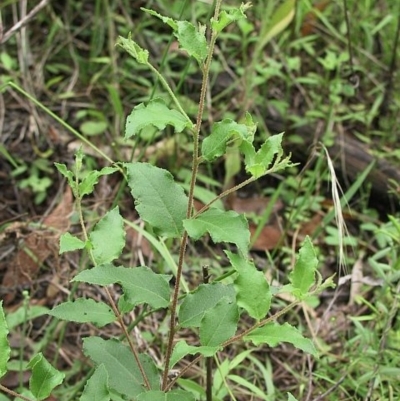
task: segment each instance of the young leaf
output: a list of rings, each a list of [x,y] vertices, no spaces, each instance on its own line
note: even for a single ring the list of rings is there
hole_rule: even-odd
[[[65,252],[74,251],[80,249],[84,249],[86,245],[86,243],[78,238],[74,236],[69,233],[64,233],[60,238],[60,246],[59,253],[61,254]]]
[[[290,275],[289,278],[292,284],[294,290],[293,293],[296,297],[302,297],[306,295],[308,291],[315,281],[315,275],[318,264],[318,261],[315,250],[309,237],[307,236],[304,241],[299,251],[299,255],[294,267],[294,269]]]
[[[194,396],[190,392],[182,390],[172,390],[172,391],[165,393],[161,391],[151,391],[143,393],[138,396],[137,401],[195,401]]]
[[[143,64],[148,64],[148,62],[149,52],[146,50],[142,48],[135,42],[131,39],[131,33],[130,35],[129,33],[128,38],[124,38],[121,36],[119,36],[117,41],[117,45],[121,47],[137,61],[138,63]]]
[[[82,196],[87,195],[92,193],[94,189],[94,187],[98,182],[99,178],[102,176],[111,174],[119,170],[115,167],[105,167],[99,171],[93,170],[95,171],[92,171],[80,182],[78,187],[80,196]]]
[[[168,107],[162,99],[157,98],[152,100],[146,105],[142,103],[135,107],[131,113],[127,118],[125,132],[125,139],[138,134],[142,129],[150,125],[155,127],[160,130],[164,130],[167,125],[172,125],[175,129],[176,132],[181,132],[186,128],[192,128],[193,126],[192,122],[187,120],[187,118],[177,110],[168,108]]]
[[[182,327],[200,327],[203,318],[207,310],[214,308],[217,303],[224,297],[233,302],[235,301],[235,291],[232,285],[224,285],[221,283],[214,283],[210,284],[201,284],[194,292],[187,295],[182,303],[179,312],[179,321]]]
[[[250,233],[247,220],[244,216],[233,211],[224,211],[215,208],[211,208],[198,216],[198,217],[184,220],[183,224],[189,235],[191,237],[196,240],[208,232],[215,243],[222,242],[234,243],[243,254],[247,254],[250,241]]]
[[[39,353],[31,359],[27,366],[29,368],[33,371],[29,382],[29,388],[32,393],[38,400],[42,400],[48,397],[56,386],[60,385],[65,377],[64,373],[59,372],[58,370],[51,366],[49,362],[45,359],[42,353]]]
[[[69,185],[73,190],[76,189],[76,183],[75,181],[73,172],[69,170],[65,164],[55,163],[54,164],[57,169],[67,180]]]
[[[218,20],[211,19],[211,23],[212,29],[216,30],[219,33],[227,26],[231,23],[239,20],[243,18],[247,18],[244,11],[251,7],[251,3],[242,4],[239,8],[234,8],[228,11],[221,11]]]
[[[193,24],[187,21],[176,21],[169,17],[166,17],[150,9],[140,8],[144,11],[160,19],[171,27],[182,49],[186,51],[191,56],[195,58],[200,63],[206,59],[208,52],[208,47],[204,28],[197,29]]]
[[[200,354],[206,357],[210,357],[216,354],[220,350],[220,346],[203,346],[197,347],[188,345],[185,340],[180,340],[175,344],[171,357],[170,366],[171,368],[178,362],[187,355],[191,355]]]
[[[130,399],[135,398],[141,393],[145,391],[143,384],[143,378],[135,359],[130,349],[116,340],[104,340],[98,337],[88,337],[83,340],[83,350],[84,354],[92,359],[97,366],[103,364],[108,374],[109,380],[109,387],[114,390]],[[160,383],[160,379],[157,368],[151,358],[147,355],[141,354],[139,358],[148,380],[152,389],[155,390],[159,389]]]
[[[83,323],[91,322],[99,328],[116,320],[116,317],[111,308],[104,303],[95,301],[92,299],[79,298],[74,301],[65,302],[53,308],[48,314],[59,319]]]
[[[93,250],[93,254],[96,264],[101,264],[110,262],[120,256],[120,255],[125,244],[125,233],[123,225],[123,220],[119,212],[118,206],[110,211],[99,221],[91,232],[89,236]]]
[[[226,252],[227,255],[232,265],[238,273],[238,275],[234,282],[235,288],[237,294],[236,297],[238,306],[243,307],[249,314],[252,318],[259,320],[266,316],[269,310],[272,296],[268,282],[267,282],[263,272],[257,270],[252,262],[242,256],[234,254],[230,252]]]
[[[312,341],[302,336],[298,329],[292,326],[288,323],[281,325],[277,323],[270,323],[253,331],[244,338],[244,340],[250,340],[257,346],[264,343],[268,344],[270,347],[274,347],[283,342],[287,342],[293,344],[297,348],[314,356],[317,356],[317,351]]]
[[[7,363],[10,357],[11,350],[9,344],[7,336],[8,336],[9,332],[2,305],[2,301],[0,301],[0,378],[7,372]]]
[[[205,313],[201,323],[199,332],[201,345],[210,347],[219,345],[234,335],[237,329],[237,325],[239,318],[239,312],[236,302],[227,297],[223,297],[212,309],[208,309]]]
[[[225,151],[228,144],[236,141],[238,147],[241,144],[243,140],[250,142],[253,140],[255,124],[248,126],[244,124],[240,124],[230,119],[223,119],[225,120],[213,124],[210,135],[203,140],[201,151],[203,158],[207,161],[211,161],[225,154]]]
[[[131,189],[132,196],[135,198],[136,209],[142,219],[154,227],[155,231],[158,235],[173,238],[179,238],[183,232],[183,226],[182,221],[185,219],[188,199],[184,192],[182,187],[175,183],[171,174],[166,170],[159,168],[147,163],[124,163],[128,173],[128,184]]]
[[[104,365],[100,364],[96,369],[92,376],[88,380],[83,391],[79,401],[110,401],[110,393],[108,383],[108,374],[106,369]]]
[[[168,281],[165,276],[154,273],[151,269],[142,266],[133,268],[117,267],[110,264],[107,264],[84,270],[76,276],[72,281],[84,282],[104,286],[117,283],[122,286],[124,293],[125,300],[133,305],[138,305],[144,303],[148,304],[155,309],[168,307],[170,298],[170,290]]]

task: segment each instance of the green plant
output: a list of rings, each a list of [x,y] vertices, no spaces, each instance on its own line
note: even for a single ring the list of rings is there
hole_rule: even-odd
[[[151,10],[143,10],[171,26],[182,48],[198,62],[203,78],[196,121],[192,121],[165,79],[149,61],[149,53],[130,38],[119,37],[118,44],[138,62],[152,71],[172,99],[172,107],[159,97],[135,107],[126,122],[125,139],[140,135],[143,130],[154,127],[160,131],[171,125],[177,133],[185,131],[191,135],[193,146],[192,168],[187,195],[168,170],[143,162],[117,163],[81,177],[84,156],[81,150],[76,153],[75,166],[70,170],[65,164],[57,164],[57,169],[67,180],[73,192],[83,234],[82,239],[67,233],[61,237],[60,252],[86,250],[93,266],[78,273],[71,281],[103,287],[107,302],[84,298],[79,298],[57,305],[49,314],[59,319],[81,323],[92,323],[99,328],[117,321],[122,332],[122,339],[106,340],[98,336],[84,338],[83,351],[96,366],[80,397],[80,401],[93,400],[194,400],[193,390],[176,390],[175,383],[185,386],[179,379],[187,368],[203,358],[207,359],[207,380],[204,393],[208,401],[231,393],[227,386],[219,393],[213,395],[212,360],[223,348],[240,341],[275,346],[281,342],[287,342],[304,351],[316,356],[317,352],[312,342],[301,334],[300,330],[286,322],[282,324],[277,322],[292,308],[332,285],[332,280],[322,281],[317,269],[318,261],[311,240],[307,237],[302,245],[293,271],[288,277],[288,284],[279,289],[271,286],[249,257],[250,232],[245,216],[213,206],[222,198],[264,176],[292,166],[290,158],[284,156],[281,144],[283,134],[267,137],[257,150],[254,145],[256,126],[248,113],[240,123],[227,118],[213,124],[210,134],[202,141],[200,136],[210,67],[216,40],[221,31],[229,24],[245,17],[246,5],[226,11],[220,11],[221,1],[217,1],[215,13],[211,21],[211,36],[207,43],[205,27],[165,17]],[[129,267],[116,265],[125,245],[125,225],[138,228],[122,218],[118,207],[114,207],[89,231],[83,217],[82,199],[92,192],[100,177],[117,172],[123,173],[134,199],[136,210],[147,226],[147,235],[169,260],[173,259],[161,247],[165,240],[179,242],[179,257],[176,266],[173,260],[170,265],[175,282],[172,294],[170,288],[171,275],[157,273],[145,266]],[[236,186],[217,195],[196,213],[192,207],[200,165],[214,162],[225,155],[228,149],[235,149],[243,158],[246,171],[250,177]],[[208,234],[214,243],[233,244],[224,251],[230,266],[229,271],[211,282],[205,266],[203,283],[191,292],[183,283],[183,268],[189,240],[197,241]],[[129,313],[140,305],[146,305],[148,314],[163,310],[168,313],[170,323],[163,362],[159,365],[148,355],[139,352],[126,321]],[[19,398],[43,400],[64,378],[39,352],[27,365],[33,372],[28,395]],[[10,349],[7,339],[8,331],[4,313],[0,313],[0,376],[7,372]],[[277,312],[271,312],[271,303],[276,294],[288,293],[293,300]],[[171,369],[190,354],[197,356],[172,379]],[[196,336],[194,343],[178,340],[179,330],[191,330]],[[225,383],[226,372],[222,363],[214,382]],[[110,284],[122,287],[122,294],[116,303]],[[237,332],[241,316],[250,321],[249,327]],[[11,391],[1,386],[6,393],[15,396]],[[237,383],[246,384],[236,376]],[[290,393],[287,400],[295,400]]]

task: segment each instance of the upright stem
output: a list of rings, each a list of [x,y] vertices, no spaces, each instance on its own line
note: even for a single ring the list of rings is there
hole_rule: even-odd
[[[196,120],[196,124],[193,133],[193,149],[192,168],[190,185],[188,197],[188,203],[186,217],[191,218],[193,207],[194,192],[199,164],[199,136],[203,118],[205,101],[206,97],[209,72],[214,50],[215,44],[217,37],[217,32],[212,30],[209,48],[209,52],[203,68],[203,76],[199,102],[199,106]],[[163,374],[162,389],[166,389],[168,385],[168,375],[173,346],[174,338],[176,327],[176,312],[179,294],[184,258],[186,251],[188,236],[186,230],[182,236],[175,284],[172,298],[171,307],[170,327]],[[213,19],[217,20],[220,11],[222,0],[217,0]]]

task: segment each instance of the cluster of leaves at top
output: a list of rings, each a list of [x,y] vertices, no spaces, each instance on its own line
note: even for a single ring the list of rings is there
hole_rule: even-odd
[[[80,397],[80,401],[97,400],[119,400],[156,401],[160,400],[189,401],[196,399],[191,392],[172,388],[176,381],[168,378],[169,371],[185,356],[211,357],[228,345],[238,341],[252,342],[255,346],[264,343],[272,347],[283,341],[315,356],[316,350],[312,342],[302,336],[298,329],[288,324],[277,324],[276,319],[297,304],[331,284],[317,279],[317,258],[310,240],[306,239],[300,250],[295,267],[289,278],[289,284],[281,288],[271,288],[263,273],[259,271],[248,257],[250,234],[246,217],[233,211],[226,211],[214,206],[228,191],[217,196],[197,213],[192,208],[197,169],[201,163],[212,162],[225,154],[227,147],[236,149],[241,155],[250,178],[235,188],[236,189],[264,175],[281,170],[291,165],[289,157],[284,157],[281,145],[282,134],[270,137],[256,150],[253,144],[256,126],[248,113],[242,123],[227,119],[214,123],[210,133],[199,146],[199,137],[206,84],[202,87],[197,124],[192,122],[162,76],[148,60],[149,54],[130,38],[119,37],[118,44],[140,63],[147,65],[157,76],[171,96],[173,108],[160,99],[136,106],[127,119],[125,138],[137,135],[149,125],[163,131],[168,124],[178,132],[186,130],[192,134],[194,145],[192,180],[188,196],[168,171],[144,162],[125,163],[91,172],[81,179],[83,153],[78,152],[73,170],[62,164],[56,165],[61,174],[66,177],[80,208],[81,199],[92,192],[100,177],[121,170],[126,178],[135,202],[136,210],[155,235],[163,239],[174,238],[180,240],[181,247],[175,280],[176,284],[172,294],[169,282],[171,276],[156,273],[146,266],[131,267],[117,266],[113,263],[121,254],[125,244],[125,222],[117,207],[108,212],[87,235],[83,221],[84,239],[67,234],[63,235],[60,242],[60,253],[84,248],[89,254],[94,266],[79,273],[71,280],[106,287],[116,283],[123,288],[117,305],[109,298],[110,304],[84,298],[66,302],[53,308],[50,314],[60,319],[84,323],[89,322],[99,327],[118,321],[124,329],[123,314],[131,312],[137,305],[146,304],[151,310],[170,309],[171,324],[164,366],[157,366],[150,356],[138,353],[126,330],[125,334],[128,346],[121,341],[93,336],[83,339],[83,353],[93,361],[95,368]],[[197,240],[208,233],[215,243],[230,243],[236,245],[237,252],[225,251],[234,273],[229,279],[200,284],[197,289],[182,296],[181,277],[186,246],[188,239]],[[144,11],[161,19],[172,28],[181,47],[198,62],[203,73],[207,76],[216,38],[227,25],[245,16],[246,5],[227,11],[217,11],[211,22],[211,39],[207,42],[204,27],[162,16],[151,10]],[[33,373],[30,385],[31,399],[42,400],[63,380],[63,375],[51,366],[40,353],[30,363]],[[0,319],[0,376],[6,373],[10,350],[7,340],[8,331],[2,309]],[[286,308],[268,317],[272,296],[283,292],[292,294],[293,301]],[[173,341],[180,328],[189,328],[198,334],[198,345],[190,345],[185,340]],[[247,315],[253,319],[253,325],[245,331],[237,333],[240,315]],[[288,394],[289,400],[294,400],[293,395]]]

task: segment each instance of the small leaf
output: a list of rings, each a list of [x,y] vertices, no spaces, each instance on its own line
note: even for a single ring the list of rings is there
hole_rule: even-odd
[[[56,386],[60,385],[64,379],[65,375],[50,365],[41,352],[34,357],[31,360],[28,364],[27,367],[31,369],[32,373],[31,377],[29,381],[29,388],[32,393],[38,400],[42,400],[48,397]]]
[[[182,187],[175,183],[171,174],[166,170],[159,168],[147,163],[139,163],[124,163],[128,173],[128,184],[131,189],[132,196],[135,198],[136,209],[142,219],[154,227],[155,231],[158,235],[173,238],[179,238],[183,232],[183,220],[186,216],[188,199],[184,192]]]
[[[280,325],[277,323],[270,323],[260,328],[256,329],[243,339],[252,341],[257,346],[261,344],[267,344],[271,347],[275,347],[282,342],[287,342],[293,344],[297,348],[314,356],[317,356],[317,352],[312,341],[302,336],[302,334],[294,327],[287,323]]]
[[[205,29],[197,28],[191,23],[187,21],[176,21],[169,17],[166,17],[150,9],[140,8],[144,11],[160,19],[172,28],[181,48],[187,52],[191,56],[195,58],[200,63],[206,59],[208,52],[208,47],[205,35]]]
[[[177,110],[168,108],[163,99],[157,98],[152,100],[146,105],[142,103],[135,107],[129,116],[127,117],[125,131],[125,139],[138,134],[143,129],[149,126],[153,126],[160,130],[164,130],[167,125],[171,125],[175,128],[175,132],[181,132],[186,128],[192,128],[193,126],[192,122],[187,120],[187,118]]]
[[[184,220],[183,224],[190,237],[197,240],[207,232],[208,232],[215,243],[222,242],[234,243],[243,254],[247,254],[250,241],[250,234],[247,221],[244,216],[233,211],[224,211],[215,208],[211,208],[198,216],[198,217]]]
[[[185,340],[180,340],[175,344],[171,357],[170,366],[171,368],[183,358],[187,355],[193,355],[200,354],[206,357],[210,357],[216,354],[220,350],[221,346],[200,346],[200,347],[188,345]]]
[[[86,245],[86,243],[78,238],[74,236],[69,233],[64,233],[60,238],[60,246],[59,253],[61,254],[65,252],[74,251],[80,249],[84,249]]]
[[[80,196],[82,196],[87,195],[92,193],[94,189],[94,187],[98,182],[99,178],[102,176],[111,174],[118,170],[118,168],[114,167],[105,167],[99,171],[92,171],[80,182],[78,187]]]
[[[243,307],[249,314],[252,317],[259,320],[266,316],[270,308],[272,294],[268,283],[263,272],[257,270],[253,263],[249,260],[240,255],[236,255],[230,252],[226,252],[227,255],[232,265],[238,273],[238,275],[234,282],[237,295],[236,297],[238,306]]]
[[[65,302],[53,308],[48,314],[59,319],[83,323],[91,322],[99,328],[116,320],[116,317],[111,308],[103,302],[97,302],[92,299],[79,298],[74,301]]]
[[[119,36],[117,41],[117,45],[121,47],[129,54],[134,58],[135,58],[138,63],[143,64],[148,64],[148,62],[149,52],[146,50],[142,48],[135,42],[131,39],[131,34],[129,34],[128,38],[124,38],[121,36]]]
[[[88,337],[83,339],[83,351],[85,355],[89,357],[99,366],[103,364],[108,374],[109,380],[109,387],[114,390],[130,399],[135,398],[141,393],[145,391],[143,384],[143,378],[135,359],[130,349],[116,340],[104,340],[98,337]],[[148,355],[140,354],[139,359],[149,381],[152,390],[158,390],[160,386],[160,379],[157,368],[152,360]]]
[[[318,264],[318,261],[315,250],[309,237],[307,236],[304,241],[299,251],[299,255],[294,267],[294,269],[290,275],[289,278],[292,284],[294,290],[293,293],[296,297],[302,297],[307,294],[307,293],[311,287],[315,282],[315,275]]]
[[[86,121],[80,125],[80,130],[84,135],[89,136],[94,136],[102,134],[107,130],[108,124],[106,121]]]
[[[2,305],[2,301],[0,301],[0,358],[0,378],[7,372],[7,363],[10,357],[11,350],[9,344],[7,336],[8,336],[9,332],[4,312]]]
[[[220,345],[234,335],[237,329],[237,325],[239,318],[239,313],[236,301],[232,301],[229,297],[223,297],[214,307],[206,311],[200,325],[200,341],[201,345],[211,347]]]
[[[72,281],[84,282],[104,286],[117,283],[121,285],[124,291],[124,296],[128,302],[134,305],[138,305],[144,303],[148,304],[155,309],[168,307],[170,298],[170,290],[168,280],[162,275],[154,273],[151,269],[142,266],[133,268],[117,267],[110,264],[105,264],[94,268],[85,270],[78,274]]]
[[[100,364],[92,375],[88,380],[85,386],[79,401],[108,401],[111,399],[109,390],[108,381],[108,374],[106,369],[104,365]]]
[[[55,163],[54,164],[57,169],[67,180],[70,187],[74,190],[76,187],[76,183],[74,179],[74,175],[72,171],[68,170],[67,166],[65,164]]]
[[[287,393],[288,397],[287,401],[298,401],[291,393]]]
[[[239,124],[230,119],[223,119],[225,120],[213,124],[210,135],[203,140],[201,150],[203,158],[207,161],[211,161],[225,154],[225,151],[228,144],[232,144],[236,142],[238,147],[242,142],[243,140],[252,142],[254,134],[254,123],[250,126],[243,124]]]
[[[219,33],[227,26],[233,22],[237,21],[243,18],[247,18],[245,12],[251,7],[251,3],[242,4],[239,8],[234,8],[228,11],[221,11],[218,20],[211,19],[211,24],[213,29],[214,29]]]
[[[214,283],[210,284],[201,284],[198,289],[186,296],[179,310],[179,321],[182,327],[199,327],[206,311],[212,308],[224,297],[226,297],[233,302],[235,301],[235,292],[232,285],[224,285],[220,283]]]
[[[107,263],[119,257],[125,244],[125,233],[123,225],[123,220],[119,212],[119,208],[116,207],[110,211],[99,221],[91,232],[89,236],[93,250],[93,255],[97,264]]]

